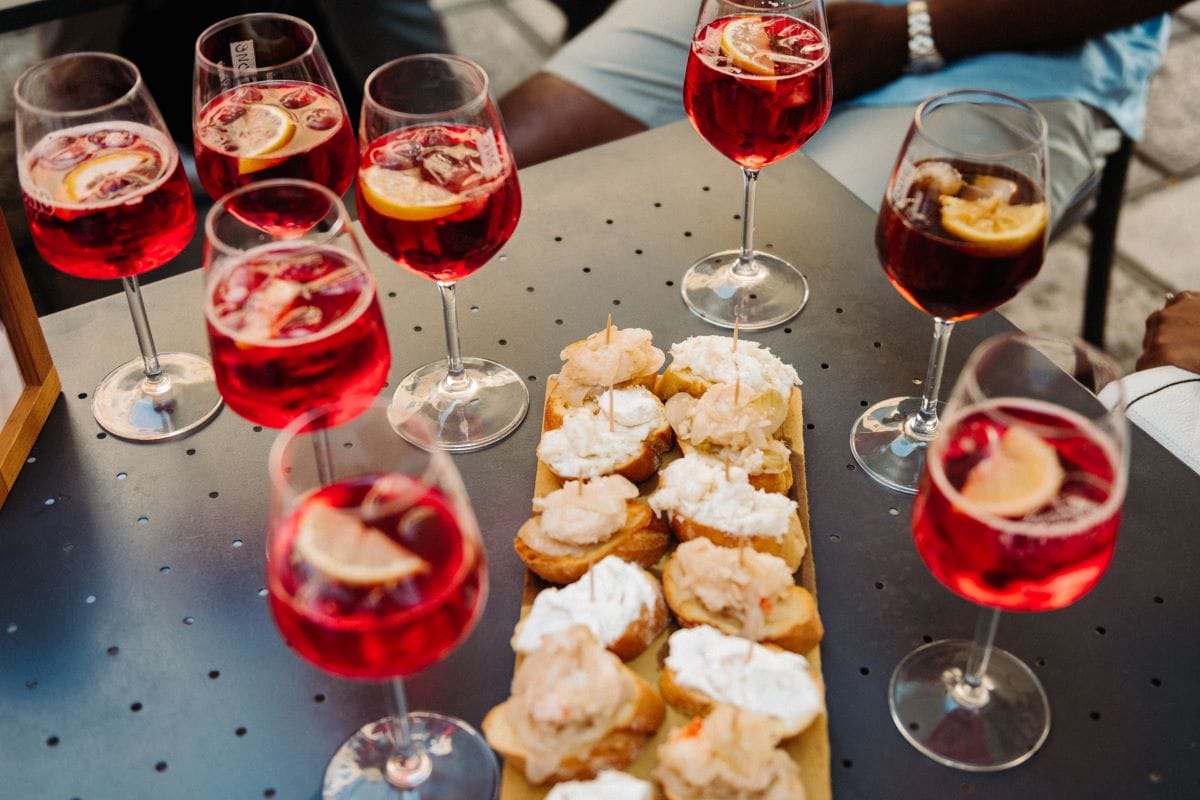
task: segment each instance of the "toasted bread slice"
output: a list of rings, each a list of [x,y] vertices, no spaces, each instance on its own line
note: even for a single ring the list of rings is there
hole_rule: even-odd
[[[579,405],[570,405],[562,393],[556,389],[548,395],[543,414],[543,430],[552,430],[560,427],[567,412],[572,408],[576,408],[589,403],[595,404],[594,396]],[[614,385],[614,389],[623,389],[641,387],[653,392],[658,378],[656,372]],[[596,392],[596,396],[608,388]]]
[[[605,769],[622,769],[629,766],[652,735],[657,732],[665,717],[665,705],[654,687],[644,679],[625,667],[635,687],[633,696],[611,728],[581,751],[564,756],[547,775],[529,775],[528,764],[530,753],[517,735],[508,715],[511,699],[490,710],[482,722],[482,729],[488,744],[532,782],[538,784],[593,778]]]
[[[782,600],[772,604],[765,614],[765,629],[757,641],[802,654],[806,653],[819,644],[823,636],[823,629],[812,593],[800,586],[791,586]],[[709,625],[728,635],[746,637],[745,624],[729,615],[717,614],[707,608],[695,594],[681,591],[668,564],[663,573],[663,589],[666,602],[682,627]]]
[[[560,480],[619,474],[638,484],[657,472],[662,455],[674,446],[674,432],[666,418],[661,401],[643,386],[632,389],[605,393],[593,404],[569,410],[564,414],[560,428],[543,430],[537,451],[539,459]],[[619,397],[614,405],[605,399]]]
[[[753,535],[745,536],[726,532],[701,523],[677,513],[668,513],[668,522],[670,529],[680,541],[687,541],[699,537],[707,538],[715,544],[725,547],[736,548],[747,545],[759,552],[769,553],[781,557],[793,572],[799,568],[807,548],[807,544],[802,526],[798,516],[793,513],[789,519],[788,529],[781,539],[763,535]]]
[[[608,555],[616,555],[627,561],[647,568],[657,562],[669,547],[671,539],[668,528],[643,501],[630,499],[627,503],[625,524],[610,539],[574,556],[557,556],[540,552],[526,542],[519,531],[514,541],[514,549],[530,570],[545,580],[557,584],[567,584],[576,581],[593,566]],[[534,516],[521,527],[523,532],[527,526],[538,526],[540,517]]]
[[[794,482],[793,473],[790,460],[780,460],[774,469],[767,471],[748,471],[750,484],[757,489],[787,495]],[[725,452],[720,450],[716,451],[709,448],[698,447],[681,438],[677,440],[681,451],[685,455],[692,453],[701,453],[715,457],[725,461]]]

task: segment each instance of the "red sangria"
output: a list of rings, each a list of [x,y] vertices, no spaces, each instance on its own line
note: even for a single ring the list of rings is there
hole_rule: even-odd
[[[353,416],[367,406],[385,384],[391,357],[373,278],[359,259],[337,248],[316,248],[309,244],[280,242],[250,250],[242,257],[209,267],[217,273],[207,279],[206,319],[217,384],[230,407],[252,422],[278,428],[309,408],[341,401],[340,413]]]
[[[20,166],[23,198],[33,240],[43,257],[61,271],[84,278],[107,279],[134,276],[164,264],[185,248],[195,229],[196,213],[184,171],[173,146],[159,130],[134,121],[98,122],[49,133],[29,149]]]
[[[411,675],[442,659],[470,632],[482,609],[487,588],[484,558],[475,537],[465,535],[444,492],[403,474],[363,475],[321,487],[304,499],[273,533],[268,575],[271,611],[284,638],[304,658],[330,673],[352,678],[381,679]]]
[[[759,169],[794,152],[820,129],[828,116],[832,99],[830,71],[825,67],[830,54],[824,33],[809,22],[789,16],[765,14],[761,16],[734,16],[715,19],[696,32],[686,67],[683,96],[686,112],[699,133],[717,150],[743,167]]]
[[[357,151],[354,135],[339,97],[324,86],[298,81],[268,81],[243,85],[225,92],[210,100],[198,114],[194,128],[196,162],[199,178],[208,193],[216,198],[239,186],[258,180],[284,177],[301,178],[325,185],[338,195],[343,194],[353,180]]]
[[[931,448],[926,475],[914,504],[912,525],[916,547],[935,577],[949,588],[974,603],[1010,611],[1043,611],[1061,608],[1075,602],[1096,584],[1112,558],[1120,515],[1123,487],[1116,445],[1093,424],[1059,407],[1032,401],[1019,403],[1002,400],[962,411]]]
[[[885,196],[876,231],[876,248],[888,279],[907,300],[930,315],[955,322],[972,318],[1006,302],[1037,274],[1044,258],[1048,209],[1040,187],[1019,171],[999,165],[953,160],[929,159],[915,164],[910,172],[897,172],[896,181],[908,181],[908,188],[896,187]]]
[[[522,203],[513,162],[503,150],[503,142],[491,129],[464,125],[428,125],[394,130],[370,143],[360,161],[356,194],[359,217],[369,238],[386,254],[409,270],[438,281],[457,281],[483,266],[510,237],[518,221]]]

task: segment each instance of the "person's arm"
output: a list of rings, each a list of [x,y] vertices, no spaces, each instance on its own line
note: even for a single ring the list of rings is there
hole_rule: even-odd
[[[1166,13],[1184,4],[1182,0],[974,0],[927,0],[934,40],[941,55],[949,60],[990,52],[1046,49],[1070,45]],[[903,75],[908,59],[907,7],[858,2],[829,3],[827,10],[830,31],[835,100],[845,100],[889,83]]]

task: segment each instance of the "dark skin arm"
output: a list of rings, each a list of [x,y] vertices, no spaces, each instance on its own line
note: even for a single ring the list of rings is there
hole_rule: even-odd
[[[1070,44],[1168,12],[1184,4],[1182,0],[1040,0],[929,0],[933,32],[940,52],[949,60],[987,52],[1048,48]],[[548,73],[538,73],[500,99],[500,104],[517,164],[526,166],[642,131],[645,125],[585,90]],[[901,76],[907,63],[907,16],[905,7],[859,2],[837,2],[827,5],[835,101],[845,100],[887,84]]]
[[[1200,373],[1200,291],[1184,291],[1174,297],[1160,310],[1154,312],[1147,318],[1142,353],[1135,366],[1138,370],[1167,365],[1173,365],[1189,371]]]

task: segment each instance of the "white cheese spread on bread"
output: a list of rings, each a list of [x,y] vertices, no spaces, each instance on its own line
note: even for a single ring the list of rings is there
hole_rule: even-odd
[[[555,785],[547,796],[545,800],[654,800],[653,785],[626,773],[613,770],[604,770],[595,779],[588,781],[572,781]]]
[[[824,709],[822,694],[810,673],[807,660],[801,655],[756,644],[746,639],[725,635],[709,625],[677,630],[669,638],[669,653],[664,664],[672,673],[675,684],[700,693],[716,703],[726,703],[751,712],[779,720],[785,730],[798,732],[807,727]]]
[[[768,537],[781,541],[787,533],[798,504],[784,495],[757,490],[749,482],[749,475],[743,468],[726,465],[715,459],[696,454],[691,454],[675,460],[660,471],[658,488],[648,499],[649,506],[658,514],[679,515],[731,535]]]
[[[689,370],[697,376],[712,383],[735,384],[739,379],[744,388],[757,392],[772,388],[784,397],[788,397],[792,386],[801,384],[796,370],[771,353],[769,349],[753,341],[739,340],[735,353],[732,338],[718,335],[693,336],[671,346],[672,369]]]
[[[537,649],[544,640],[576,625],[586,626],[605,647],[617,641],[627,629],[645,615],[651,614],[661,595],[661,589],[656,579],[642,568],[611,555],[598,562],[579,580],[562,588],[547,588],[539,592],[528,615],[518,625],[511,645],[517,653],[528,653]]]
[[[584,481],[567,481],[563,487],[533,501],[533,509],[541,514],[537,526],[523,526],[518,534],[531,547],[550,556],[573,556],[586,552],[589,547],[605,542],[626,524],[628,501],[636,498],[639,492],[635,484],[620,475],[612,475]]]

